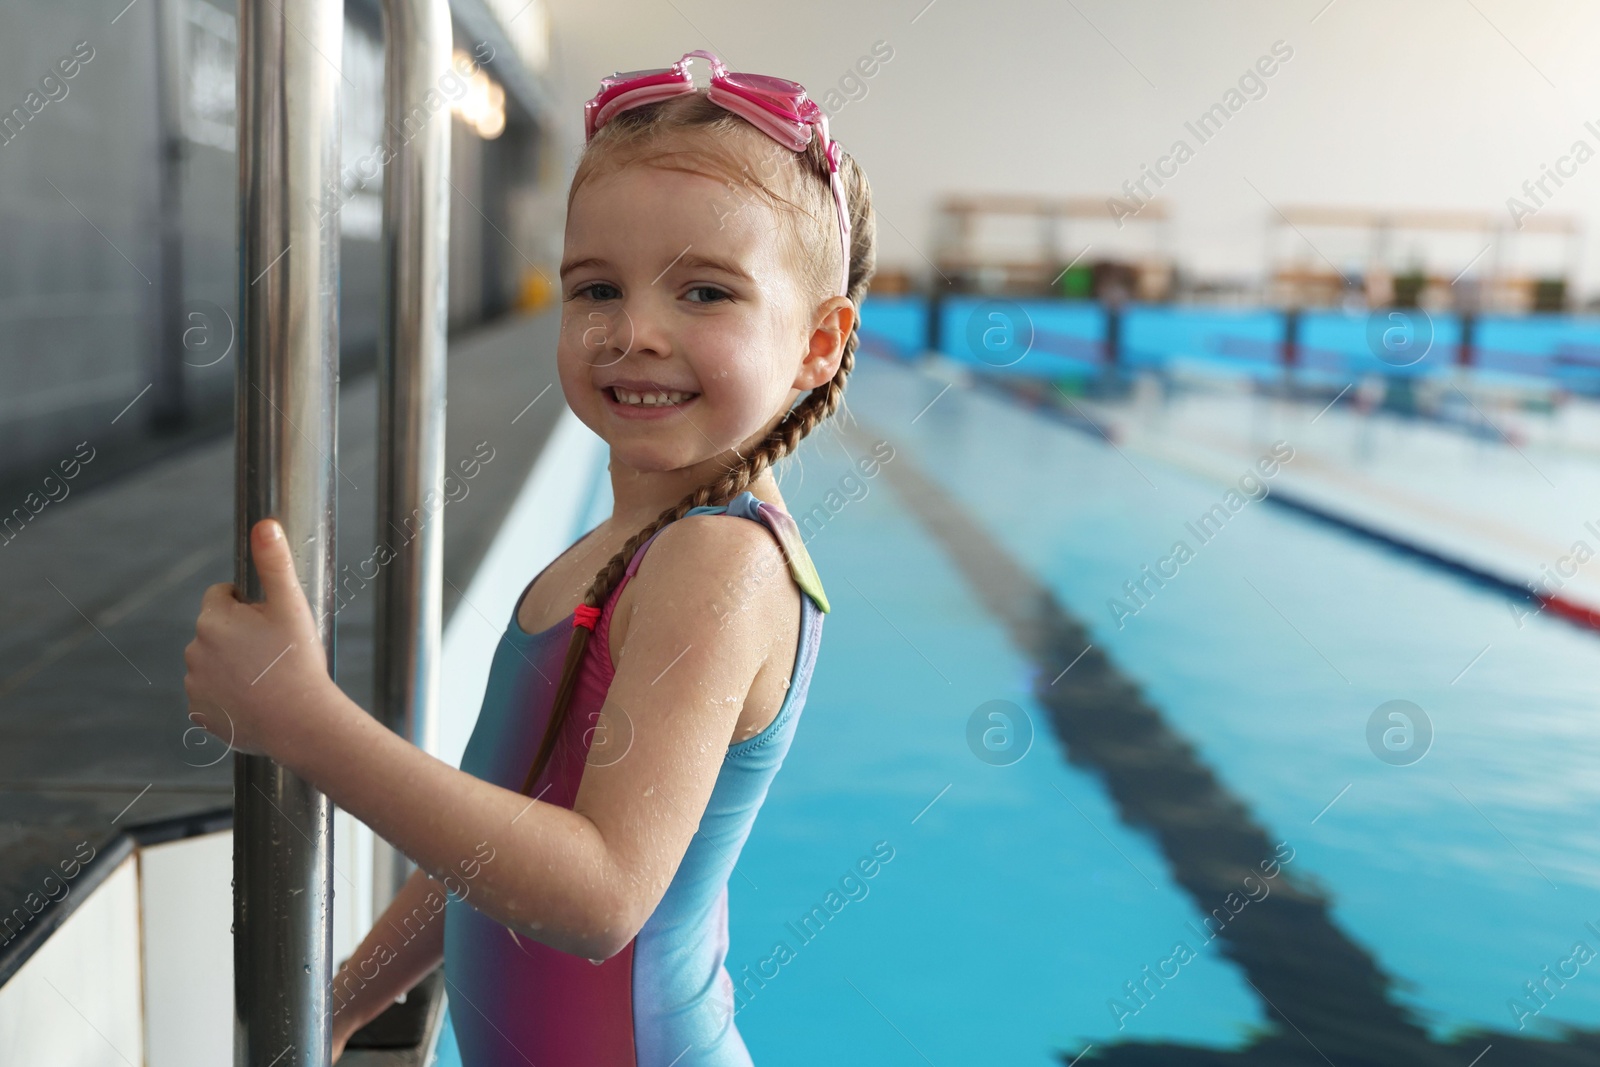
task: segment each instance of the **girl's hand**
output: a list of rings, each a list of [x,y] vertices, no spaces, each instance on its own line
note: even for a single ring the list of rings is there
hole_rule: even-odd
[[[275,757],[308,731],[307,712],[317,704],[312,698],[322,687],[333,686],[323,645],[311,608],[297,578],[292,557],[279,522],[269,518],[259,521],[251,531],[251,552],[266,598],[260,603],[242,603],[232,583],[213,584],[204,592],[194,640],[184,650],[187,672],[184,682],[190,705],[189,719],[239,752]]]

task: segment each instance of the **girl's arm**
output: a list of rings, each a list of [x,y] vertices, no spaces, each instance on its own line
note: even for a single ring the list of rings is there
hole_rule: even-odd
[[[635,574],[634,610],[598,729],[632,738],[626,757],[604,766],[587,766],[573,810],[523,796],[456,769],[403,740],[351,701],[328,677],[320,638],[283,539],[266,536],[275,523],[264,519],[253,532],[252,548],[267,600],[249,604],[238,601],[230,584],[208,588],[195,639],[186,651],[191,718],[241,751],[265,753],[319,789],[483,913],[529,938],[587,959],[606,959],[627,945],[660,901],[697,828],[752,682],[765,660],[773,628],[794,625],[796,589],[768,576],[783,572],[779,546],[759,524],[706,515],[683,518],[663,531]],[[718,600],[727,578],[752,606],[725,625]]]
[[[336,1055],[353,1034],[389,1007],[401,995],[409,991],[442,961],[444,953],[444,904],[447,890],[421,870],[414,871],[376,924],[332,979],[333,1047]]]

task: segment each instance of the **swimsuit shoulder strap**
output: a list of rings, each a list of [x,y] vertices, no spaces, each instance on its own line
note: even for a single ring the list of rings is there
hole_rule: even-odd
[[[726,512],[763,523],[777,540],[791,574],[799,588],[810,597],[821,612],[828,613],[830,609],[819,575],[801,537],[801,531],[793,518],[785,511],[756,497],[753,493],[746,490],[727,504]]]
[[[830,609],[820,578],[800,536],[801,531],[791,516],[781,509],[759,499],[747,489],[725,505],[705,505],[690,509],[685,515],[725,513],[734,515],[764,524],[777,540],[791,574],[800,589],[809,596],[821,612],[827,613]],[[657,531],[637,549],[625,572],[624,580],[631,578],[640,564],[646,549],[662,531]]]

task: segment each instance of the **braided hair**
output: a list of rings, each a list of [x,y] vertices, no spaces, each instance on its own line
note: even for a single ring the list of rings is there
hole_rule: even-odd
[[[803,188],[803,205],[788,199],[761,176],[754,176],[727,136],[750,124],[697,92],[629,109],[609,121],[586,146],[573,178],[567,206],[582,183],[602,171],[643,164],[705,172],[706,166],[776,202],[797,210],[779,212],[784,231],[801,254],[796,258],[804,275],[803,289],[820,301],[837,293],[839,237],[824,143],[815,133],[806,149],[798,153],[773,145],[784,156],[774,177],[787,186]],[[841,152],[840,170],[851,226],[847,296],[857,311],[835,377],[808,392],[742,460],[708,483],[697,488],[630,537],[595,576],[581,603],[598,612],[620,581],[635,551],[658,531],[696,507],[728,503],[764,472],[797,449],[802,440],[840,407],[859,343],[859,307],[877,265],[870,184],[851,155]],[[593,630],[574,625],[549,720],[537,754],[521,789],[527,795],[548,765],[566,719],[579,673]],[[698,166],[676,167],[668,160],[692,154],[666,147],[687,135],[700,142],[691,156]]]

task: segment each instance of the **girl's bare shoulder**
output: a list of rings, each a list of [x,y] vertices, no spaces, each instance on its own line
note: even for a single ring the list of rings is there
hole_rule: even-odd
[[[788,567],[776,538],[763,523],[728,514],[696,514],[671,522],[657,537],[643,557],[634,576],[620,596],[612,621],[613,645],[619,650],[626,639],[626,627],[646,603],[707,615],[719,631],[732,626],[765,628],[787,618],[798,605],[799,589],[789,577]],[[702,621],[684,618],[686,627]]]

